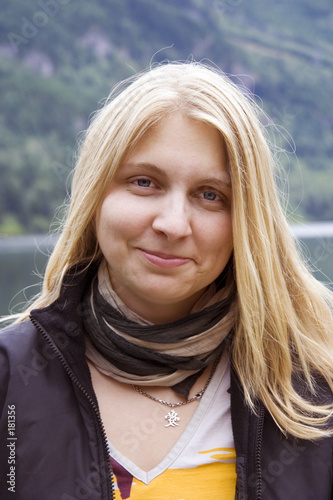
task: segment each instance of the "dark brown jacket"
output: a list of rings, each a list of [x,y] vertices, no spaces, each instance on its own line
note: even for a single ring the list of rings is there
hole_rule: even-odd
[[[80,298],[91,278],[89,272],[74,278],[68,277],[60,298],[52,306],[32,312],[31,320],[5,328],[0,335],[0,499],[31,500],[109,500],[113,498],[110,462],[102,423],[85,356],[85,349],[80,317]],[[259,403],[256,415],[244,404],[242,390],[236,376],[232,371],[231,384],[231,412],[237,459],[236,465],[237,477],[236,500],[332,500],[333,469],[332,464],[332,438],[313,442],[284,437],[268,413]],[[320,395],[321,401],[331,401],[332,394],[324,386]]]

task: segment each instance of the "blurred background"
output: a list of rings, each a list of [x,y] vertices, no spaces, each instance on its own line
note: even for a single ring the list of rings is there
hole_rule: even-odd
[[[0,89],[1,101],[0,136],[0,314],[7,314],[10,309],[16,311],[25,300],[38,292],[41,278],[54,238],[47,235],[61,215],[58,208],[70,191],[70,173],[75,161],[76,145],[92,114],[101,105],[116,82],[161,61],[190,59],[210,61],[227,73],[239,84],[248,88],[275,124],[275,138],[283,151],[279,156],[282,169],[278,174],[280,186],[286,193],[284,200],[290,222],[299,238],[303,252],[319,278],[327,283],[333,279],[333,6],[331,0],[208,0],[63,0],[3,0],[0,15]],[[271,122],[266,125],[274,130]]]

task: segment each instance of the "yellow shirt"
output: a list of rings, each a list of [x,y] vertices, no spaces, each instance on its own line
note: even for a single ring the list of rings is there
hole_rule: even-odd
[[[111,463],[114,475],[115,500],[234,500],[236,483],[235,452],[231,425],[230,398],[228,391],[230,384],[230,374],[228,356],[226,352],[222,357],[214,375],[193,416],[177,443],[159,465],[150,471],[145,472],[121,454],[110,443],[109,447]],[[144,432],[142,432],[142,442],[137,445],[144,446]]]
[[[211,463],[200,465],[194,468],[175,469],[171,468],[166,470],[147,484],[130,475],[126,470],[121,471],[121,466],[112,461],[115,477],[114,484],[115,496],[116,500],[122,500],[126,499],[135,500],[234,500],[235,496],[236,477],[235,466],[235,451],[232,449],[216,449],[201,453],[208,453],[211,459]]]

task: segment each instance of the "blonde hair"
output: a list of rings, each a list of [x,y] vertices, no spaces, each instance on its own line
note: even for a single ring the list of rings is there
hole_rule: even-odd
[[[333,359],[332,341],[333,323],[331,307],[333,301],[331,292],[313,278],[301,260],[278,199],[274,179],[274,162],[263,127],[258,120],[259,109],[251,99],[219,71],[191,62],[160,65],[116,87],[102,109],[95,114],[82,145],[73,180],[71,202],[61,235],[47,266],[42,294],[29,309],[48,305],[58,297],[64,276],[70,267],[83,263],[87,266],[102,258],[95,232],[95,214],[118,167],[124,157],[146,131],[171,111],[179,111],[189,117],[205,122],[220,131],[227,149],[233,193],[232,209],[234,248],[234,271],[238,294],[239,313],[237,318],[232,353],[232,361],[243,386],[247,402],[254,409],[257,397],[265,405],[282,431],[303,438],[317,438],[332,433],[324,427],[332,413],[332,406],[320,406],[303,398],[293,387],[292,377],[304,377],[311,395],[317,394],[313,374],[322,375],[332,390]],[[20,319],[27,317],[28,309]]]

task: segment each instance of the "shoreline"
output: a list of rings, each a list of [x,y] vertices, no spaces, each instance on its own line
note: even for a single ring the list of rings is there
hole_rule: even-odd
[[[23,235],[10,236],[0,235],[0,254],[10,251],[17,252],[30,251],[34,249],[44,251],[48,251],[52,249],[60,235],[54,234],[27,234]],[[300,239],[333,237],[333,221],[315,222],[294,225],[290,225],[290,229],[295,236]]]

